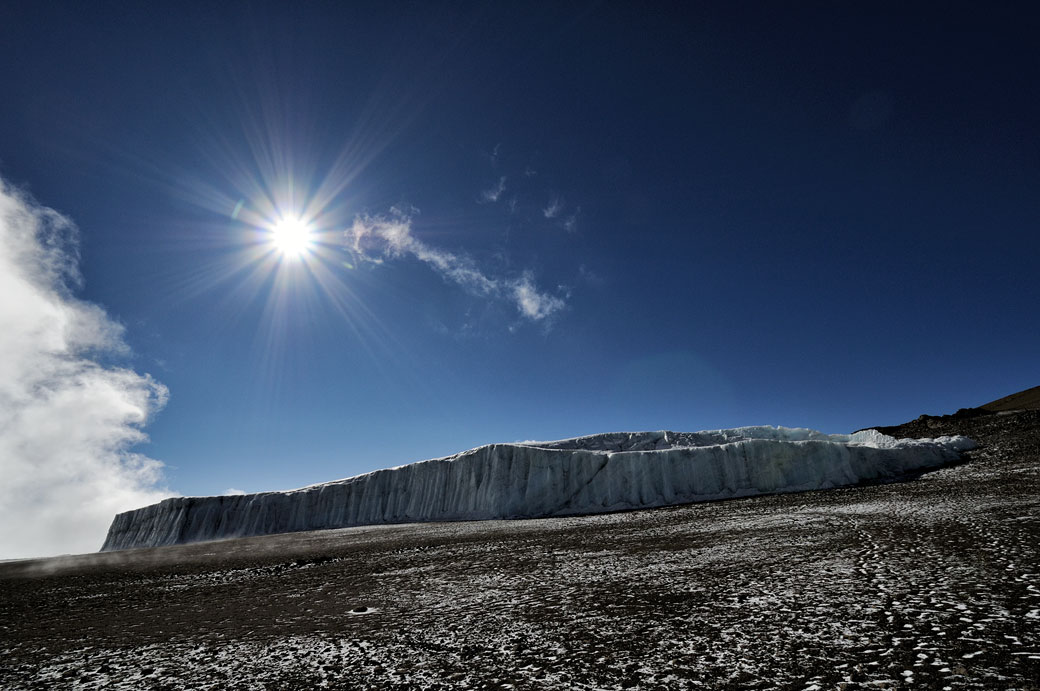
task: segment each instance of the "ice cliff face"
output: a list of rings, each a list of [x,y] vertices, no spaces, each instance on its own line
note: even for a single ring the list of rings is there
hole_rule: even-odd
[[[965,437],[944,437],[933,440],[896,440],[871,430],[850,435],[828,435],[805,429],[747,427],[694,433],[655,432],[603,434],[558,441],[487,445],[446,458],[429,460],[290,491],[231,496],[173,498],[116,516],[101,551],[176,544],[225,538],[362,525],[432,521],[548,517],[654,507],[759,494],[829,488],[898,475],[944,464],[975,444]]]

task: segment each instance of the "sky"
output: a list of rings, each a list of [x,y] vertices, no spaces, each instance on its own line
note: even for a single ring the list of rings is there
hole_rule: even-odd
[[[113,515],[170,496],[286,489],[449,454],[484,444],[628,430],[695,430],[766,424],[846,432],[974,406],[1040,383],[1037,259],[1040,254],[1040,55],[1034,46],[1039,21],[1020,4],[834,3],[220,3],[8,2],[0,10],[0,517],[0,559],[97,550]],[[299,255],[280,244],[285,229],[305,229]]]

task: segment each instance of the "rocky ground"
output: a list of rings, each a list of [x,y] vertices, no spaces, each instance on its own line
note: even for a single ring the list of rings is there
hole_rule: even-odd
[[[1040,410],[921,419],[887,431],[904,437],[964,433],[981,443],[966,461],[904,482],[582,518],[372,527],[263,537],[174,547],[0,564],[0,687],[7,689],[103,688],[642,689],[747,688],[821,689],[928,688],[1040,689]]]

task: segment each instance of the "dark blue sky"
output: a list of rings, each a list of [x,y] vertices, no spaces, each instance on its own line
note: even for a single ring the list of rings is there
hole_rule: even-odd
[[[697,429],[777,423],[840,432],[985,402],[1040,382],[1037,258],[1040,209],[1040,26],[1028,3],[1009,4],[677,3],[543,3],[17,3],[0,9],[0,175],[76,221],[81,233],[82,298],[98,303],[126,327],[129,366],[169,386],[170,402],[147,430],[153,442],[140,450],[166,463],[168,487],[187,494],[293,487],[500,441],[640,429]],[[258,234],[233,209],[261,209],[266,199],[322,200],[323,271],[271,261],[249,265]],[[413,250],[356,257],[341,240],[357,219],[407,219]],[[482,291],[450,273],[473,268],[496,288]],[[520,285],[532,290],[548,313],[523,312]]]

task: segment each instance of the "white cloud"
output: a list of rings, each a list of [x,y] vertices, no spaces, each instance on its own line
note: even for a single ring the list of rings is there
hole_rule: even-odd
[[[524,316],[533,320],[541,320],[562,309],[565,305],[564,301],[560,298],[539,292],[534,286],[533,279],[529,272],[525,272],[521,278],[511,284],[512,293],[518,307]]]
[[[345,240],[348,247],[359,260],[380,263],[385,258],[413,257],[427,264],[445,278],[459,285],[472,294],[494,298],[504,298],[512,301],[522,316],[533,321],[547,319],[566,305],[563,299],[538,291],[531,272],[525,272],[518,278],[494,277],[483,272],[470,257],[430,246],[415,237],[411,230],[411,218],[407,213],[395,208],[390,217],[362,215],[356,217],[352,226],[345,231]]]
[[[0,179],[0,338],[0,506],[0,559],[98,550],[115,514],[160,500],[172,493],[160,488],[162,464],[131,449],[147,439],[141,428],[165,403],[169,392],[161,383],[128,369],[103,364],[101,359],[128,352],[121,327],[98,306],[75,299],[70,290],[79,284],[76,228],[57,212],[39,205]]]
[[[228,495],[233,496],[244,495],[247,493],[240,489],[230,487],[224,490],[223,495]]]
[[[571,214],[563,221],[562,226],[567,232],[572,233],[577,229],[577,221],[581,211],[581,207],[578,207],[575,212]]]
[[[503,176],[502,175],[496,185],[486,190],[482,191],[480,199],[485,203],[493,203],[498,201],[505,190],[507,177]]]
[[[564,207],[562,199],[557,196],[553,196],[546,207],[543,208],[543,213],[546,219],[551,219],[556,218],[562,211]]]

